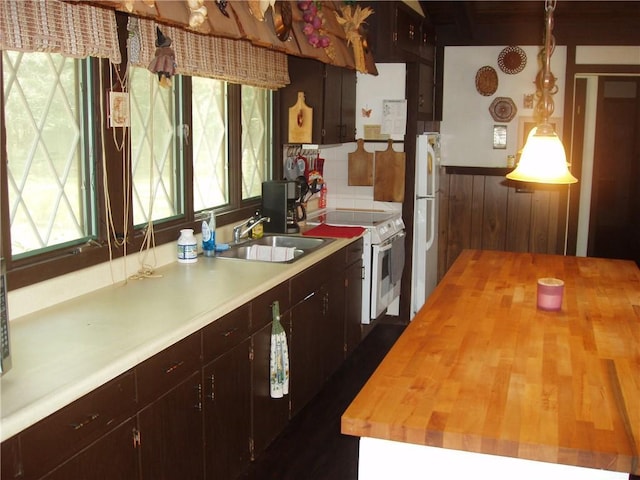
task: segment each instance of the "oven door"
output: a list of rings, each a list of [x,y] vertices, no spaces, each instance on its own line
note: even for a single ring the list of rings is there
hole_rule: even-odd
[[[382,243],[372,245],[371,299],[371,319],[378,318],[400,294],[400,282],[404,266],[405,256],[404,242],[406,234],[402,231]]]

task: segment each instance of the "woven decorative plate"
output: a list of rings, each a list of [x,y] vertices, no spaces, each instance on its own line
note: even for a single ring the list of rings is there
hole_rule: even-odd
[[[476,88],[479,93],[484,96],[489,96],[493,95],[496,91],[498,86],[498,78],[497,73],[493,67],[489,66],[483,66],[478,70],[476,74],[475,81]]]
[[[489,108],[492,118],[496,121],[505,123],[511,121],[515,116],[517,112],[517,108],[515,104],[511,98],[507,97],[496,97],[492,102]]]
[[[498,65],[503,72],[509,74],[516,74],[522,71],[526,65],[527,59],[526,53],[518,46],[508,46],[501,51],[498,57]]]

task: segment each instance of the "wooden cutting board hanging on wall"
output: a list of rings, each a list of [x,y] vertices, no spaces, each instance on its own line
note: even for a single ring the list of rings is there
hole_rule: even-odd
[[[357,139],[357,150],[348,154],[348,185],[353,186],[373,186],[373,152],[367,152],[364,148],[364,139]]]
[[[298,92],[298,98],[296,104],[289,108],[288,143],[311,143],[312,137],[313,109],[307,105],[306,106],[304,92]]]
[[[406,160],[404,152],[396,152],[393,148],[393,141],[389,139],[387,150],[375,152],[374,201],[385,201],[402,202],[404,199],[405,181],[405,166]]]

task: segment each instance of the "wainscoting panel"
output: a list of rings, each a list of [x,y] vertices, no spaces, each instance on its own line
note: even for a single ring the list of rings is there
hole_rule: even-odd
[[[564,221],[565,215],[560,209],[566,209],[566,187],[528,184],[509,181],[504,177],[509,170],[489,168],[443,167],[441,171],[439,197],[439,279],[443,276],[462,250],[469,248],[521,252],[561,254],[565,228],[559,228],[559,222]]]

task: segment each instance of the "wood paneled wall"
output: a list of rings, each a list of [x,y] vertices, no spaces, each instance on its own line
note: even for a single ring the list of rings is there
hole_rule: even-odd
[[[439,279],[443,276],[462,250],[468,248],[508,251],[562,254],[564,250],[567,186],[556,186],[524,184],[507,180],[504,176],[509,170],[502,169],[452,167],[441,167],[439,198]]]

